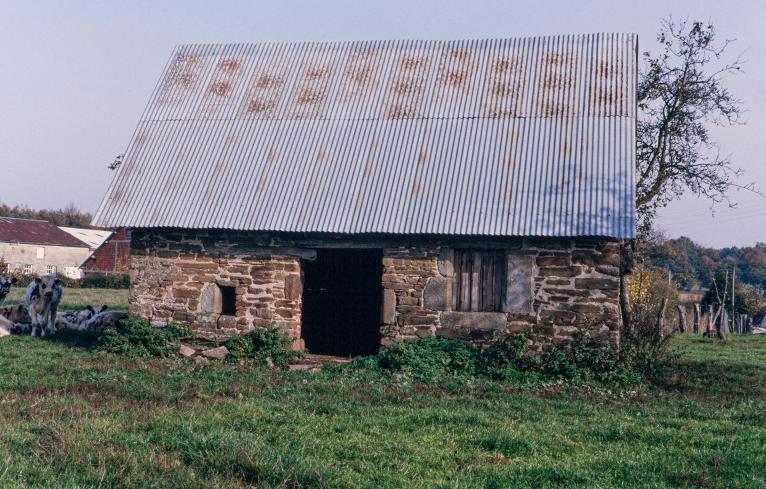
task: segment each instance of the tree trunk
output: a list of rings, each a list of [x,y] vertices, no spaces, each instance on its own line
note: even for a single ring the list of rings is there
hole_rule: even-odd
[[[662,338],[664,335],[664,330],[665,324],[664,317],[668,301],[668,298],[663,298],[661,302],[660,308],[658,312],[656,326],[656,333],[659,338]]]
[[[697,335],[700,331],[700,324],[701,314],[700,303],[694,304],[693,313],[694,317],[693,318],[693,333]]]
[[[678,326],[680,333],[685,334],[687,331],[687,312],[685,306],[679,304],[677,307],[678,315]]]
[[[632,333],[632,319],[630,299],[629,288],[627,277],[624,273],[620,278],[620,304],[622,319],[623,331],[626,336],[630,336]]]
[[[708,310],[706,324],[706,330],[704,336],[711,338],[715,336],[716,332],[714,328],[716,319],[714,313],[713,304],[708,304]]]
[[[621,243],[620,254],[620,308],[622,317],[623,331],[626,335],[632,335],[632,312],[629,289],[628,276],[632,271],[634,263],[633,249],[634,243],[629,241]]]
[[[712,315],[711,324],[711,330],[715,330],[713,331],[716,335],[717,333],[717,328],[719,327],[718,322],[722,309],[721,307],[718,307]],[[713,311],[713,307],[711,304],[711,312]]]

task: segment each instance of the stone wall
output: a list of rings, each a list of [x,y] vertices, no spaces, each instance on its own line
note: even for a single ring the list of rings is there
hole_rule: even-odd
[[[381,328],[381,345],[436,334],[483,344],[499,333],[511,333],[535,326],[542,337],[563,342],[581,327],[615,347],[619,339],[619,242],[602,239],[575,239],[439,240],[428,238],[356,238],[317,236],[285,236],[249,233],[159,231],[134,230],[132,244],[130,312],[146,316],[156,325],[176,320],[210,336],[225,337],[259,326],[275,325],[294,340],[294,347],[301,348],[300,334],[302,285],[301,260],[314,260],[317,248],[358,247],[383,249]],[[451,310],[453,275],[452,249],[477,247],[506,250],[507,286],[501,312],[460,312]],[[236,313],[232,316],[220,316],[220,298],[209,285],[236,287]]]
[[[162,325],[172,320],[188,326],[207,337],[222,338],[248,331],[256,326],[276,326],[294,341],[294,347],[301,348],[300,331],[302,289],[301,285],[300,256],[285,250],[254,246],[245,246],[227,239],[179,233],[152,234],[138,233],[132,241],[130,272],[131,284],[129,312],[143,316],[156,325]],[[236,298],[234,315],[222,315],[220,291],[219,287],[234,287]]]
[[[526,239],[500,244],[507,251],[507,291],[501,312],[457,312],[451,310],[453,271],[451,248],[443,243],[415,248],[398,247],[385,249],[383,281],[384,301],[382,316],[382,344],[436,334],[483,344],[498,334],[517,332],[535,326],[541,337],[554,341],[567,341],[576,330],[584,328],[613,347],[618,346],[620,324],[619,301],[619,246],[617,242],[598,239],[568,239],[564,240]],[[468,243],[459,243],[458,247],[465,247]]]

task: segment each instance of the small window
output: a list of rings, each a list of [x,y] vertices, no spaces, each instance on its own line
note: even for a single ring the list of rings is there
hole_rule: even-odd
[[[56,272],[56,266],[54,265],[47,265],[46,268],[46,272],[48,275],[55,274]]]
[[[41,247],[37,247],[36,250],[36,255],[37,259],[44,259],[45,255],[45,248]]]
[[[502,302],[506,288],[506,261],[505,252],[501,250],[454,250],[454,280],[452,304],[453,311],[476,312],[497,312],[502,311]]]
[[[31,275],[32,273],[32,265],[30,264],[24,264],[23,267],[23,273],[26,275]]]
[[[221,315],[233,316],[236,315],[236,292],[235,287],[231,286],[219,286],[221,294]]]

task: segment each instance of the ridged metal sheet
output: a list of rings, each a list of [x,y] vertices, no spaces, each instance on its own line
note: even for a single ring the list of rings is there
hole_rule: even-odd
[[[637,38],[624,33],[497,40],[208,45],[181,46],[174,51],[134,134],[121,165],[93,221],[104,227],[175,227],[297,232],[428,234],[507,236],[606,236],[631,239],[635,233],[634,187]]]

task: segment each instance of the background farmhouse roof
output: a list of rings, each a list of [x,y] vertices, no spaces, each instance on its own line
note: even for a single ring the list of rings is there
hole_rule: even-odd
[[[88,245],[91,250],[94,250],[101,246],[113,233],[113,231],[107,230],[88,229],[59,226],[59,229],[67,233]]]
[[[637,37],[627,34],[598,34],[511,39],[462,41],[406,41],[206,45],[176,47],[130,142],[123,161],[93,221],[100,227],[176,227],[298,232],[435,234],[506,236],[607,236],[630,239],[635,236],[634,185]]]
[[[60,246],[88,248],[87,244],[67,233],[48,221],[0,217],[0,242],[7,243]]]

